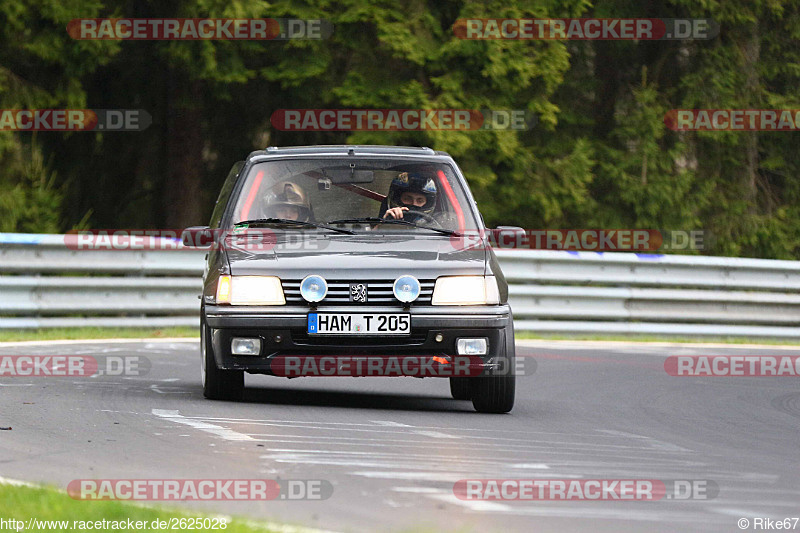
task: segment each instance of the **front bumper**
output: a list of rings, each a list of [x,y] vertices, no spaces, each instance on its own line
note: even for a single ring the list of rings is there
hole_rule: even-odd
[[[488,353],[478,357],[488,375],[502,365],[503,356],[513,355],[513,322],[510,307],[505,304],[494,306],[436,306],[417,307],[408,311],[411,317],[411,334],[407,336],[310,336],[307,332],[308,307],[241,307],[205,305],[204,320],[208,327],[217,365],[220,369],[243,370],[251,373],[274,374],[272,367],[274,361],[286,356],[329,356],[346,358],[356,356],[405,356],[456,357],[456,339],[462,337],[483,337],[488,339]],[[318,312],[347,313],[388,313],[407,312],[397,307],[367,306],[327,306],[318,308]],[[261,338],[261,353],[257,356],[232,355],[230,348],[232,337]],[[436,338],[440,333],[443,340],[437,343]]]

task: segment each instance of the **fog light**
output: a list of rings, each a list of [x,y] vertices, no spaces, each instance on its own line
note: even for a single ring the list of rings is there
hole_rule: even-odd
[[[261,339],[245,338],[233,338],[231,342],[231,351],[233,355],[259,355],[261,348]]]
[[[301,296],[308,302],[315,303],[324,299],[327,294],[328,288],[326,280],[320,276],[316,275],[310,275],[302,280],[300,287]]]
[[[396,279],[393,285],[393,293],[398,300],[404,303],[411,303],[419,297],[421,291],[420,282],[414,277],[407,274]]]
[[[458,338],[456,345],[458,355],[483,355],[487,354],[488,342],[486,338]]]

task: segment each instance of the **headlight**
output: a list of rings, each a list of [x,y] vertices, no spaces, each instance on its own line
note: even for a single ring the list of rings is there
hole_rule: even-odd
[[[437,278],[432,298],[432,305],[483,305],[499,303],[499,290],[494,276],[449,276]]]
[[[273,276],[227,276],[220,276],[218,282],[216,304],[228,303],[232,305],[285,305],[285,300],[280,278]]]

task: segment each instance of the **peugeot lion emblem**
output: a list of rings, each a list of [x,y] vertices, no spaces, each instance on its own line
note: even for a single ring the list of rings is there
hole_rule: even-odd
[[[367,285],[363,283],[350,283],[350,300],[354,302],[361,303],[367,303]]]

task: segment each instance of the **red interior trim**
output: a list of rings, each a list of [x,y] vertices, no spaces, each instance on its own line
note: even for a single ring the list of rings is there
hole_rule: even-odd
[[[444,191],[447,197],[454,209],[458,222],[458,232],[463,233],[465,226],[465,221],[462,209],[443,171],[438,169],[437,175]]]
[[[249,220],[249,213],[253,203],[256,195],[259,189],[264,175],[264,171],[259,171],[256,176],[253,184],[249,192],[244,205],[242,209],[241,216],[241,220]]]

